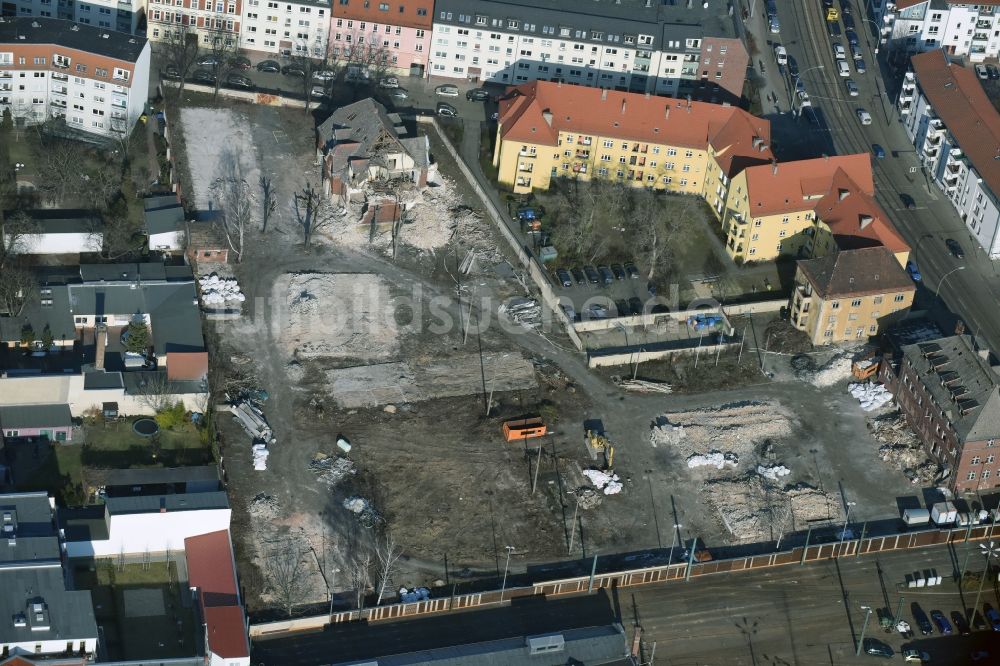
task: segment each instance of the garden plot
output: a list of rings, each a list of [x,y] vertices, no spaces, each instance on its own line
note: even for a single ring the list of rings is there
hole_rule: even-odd
[[[499,392],[533,388],[537,386],[532,362],[516,352],[489,352],[483,354],[481,360],[479,354],[457,354],[440,358],[431,357],[402,362],[396,362],[336,369],[327,371],[328,390],[342,408],[356,408],[424,401],[438,398],[463,396],[482,392],[484,377],[487,391]]]
[[[388,284],[378,276],[371,274],[294,273],[281,276],[273,287],[273,303],[282,310],[273,319],[272,325],[288,356],[302,359],[317,358],[349,359],[370,362],[384,361],[394,357],[399,351],[399,337],[395,317],[395,299],[391,296]]]
[[[252,184],[258,183],[260,173],[251,123],[245,114],[229,109],[189,108],[181,108],[181,117],[186,155],[194,191],[194,203],[197,208],[208,210],[219,205],[211,191],[212,184],[219,178],[236,177]]]

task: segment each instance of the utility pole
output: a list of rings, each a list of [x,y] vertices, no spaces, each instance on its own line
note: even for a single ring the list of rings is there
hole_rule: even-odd
[[[672,563],[672,559],[673,551],[676,546],[677,538],[679,533],[679,529],[683,526],[680,524],[673,524],[673,531],[672,542],[669,554],[668,561],[668,568]]]
[[[980,546],[986,559],[986,567],[982,574],[978,591],[977,590],[976,600],[973,606],[973,614],[970,620],[970,626],[974,624],[975,614],[978,608],[982,592],[986,578],[989,577],[991,558],[996,555],[1000,555],[1000,549],[992,541],[994,522],[991,522],[986,544],[981,544]]]
[[[509,546],[505,546],[507,553],[503,577],[503,579],[500,597],[500,603],[502,606],[505,589],[507,576],[511,554],[515,547],[507,545]]]
[[[534,495],[537,483],[538,476],[540,468],[543,447],[540,443],[538,447],[538,452],[536,458],[536,463],[535,472],[533,476],[532,490],[530,494]]]
[[[688,565],[685,578],[686,582],[690,580],[691,571],[693,566],[695,555],[698,539],[696,536],[693,541],[691,549],[689,555]]]
[[[588,588],[588,594],[592,593],[596,571],[598,556],[595,554],[593,557],[592,569],[590,575],[589,583]]]
[[[866,531],[867,526],[867,522],[864,522],[862,528],[860,537],[858,541],[857,549],[855,555],[856,559],[860,557],[861,551],[862,546]]]
[[[860,656],[866,630],[870,617],[872,611],[871,607],[867,606],[861,606],[862,609],[866,611],[865,619],[863,624],[861,633],[858,642],[856,652],[856,656]]]
[[[808,551],[811,535],[811,527],[810,525],[807,531],[807,535],[805,545],[803,548],[802,556],[800,561],[800,565],[804,565],[806,560],[806,556]]]
[[[856,502],[847,502],[847,512],[838,550],[838,557],[843,556],[843,548],[849,523],[851,510],[856,504]]]
[[[742,355],[745,342],[747,329],[748,325],[745,325],[743,333],[741,338],[741,342],[738,355],[738,367],[741,363]]]
[[[575,537],[575,533],[577,520],[577,516],[579,508],[579,500],[577,496],[572,522],[570,541],[568,551],[568,555],[571,555],[573,548]]]

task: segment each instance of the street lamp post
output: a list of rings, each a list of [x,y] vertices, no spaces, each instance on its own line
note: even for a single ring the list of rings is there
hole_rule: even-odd
[[[978,589],[970,620],[970,625],[974,625],[975,618],[985,581],[989,574],[991,557],[1000,556],[1000,544],[995,544],[992,539],[995,522],[991,522],[987,538],[987,543],[980,545],[982,552],[986,559],[986,566],[981,576],[980,585]]]
[[[940,278],[938,286],[935,292],[936,296],[940,297],[940,291],[946,278],[952,274],[959,271],[964,270],[967,266],[963,265],[951,270],[946,273]]]
[[[332,574],[330,586],[328,590],[328,594],[330,602],[328,615],[332,618],[333,610],[333,602],[334,604],[333,592],[335,589],[335,582],[336,574],[341,571],[339,568],[335,568],[332,570]]]
[[[819,65],[812,67],[808,68],[799,72],[798,76],[794,78],[803,79],[805,74],[811,71],[817,70],[821,70],[825,69],[825,65]],[[791,110],[794,106],[794,101],[795,89],[793,84],[790,92],[789,105]]]
[[[502,584],[500,599],[500,604],[502,604],[505,590],[507,576],[510,558],[514,547],[509,545],[505,547],[507,552]]]
[[[668,561],[668,568],[672,563],[672,557],[673,551],[676,546],[679,530],[683,526],[680,524],[673,524],[673,533],[672,542],[669,554]]]
[[[849,523],[851,511],[853,507],[858,503],[855,502],[847,502],[847,512],[844,525],[841,536],[840,542],[840,546],[838,550],[838,556],[843,555],[843,547]]]
[[[870,606],[861,606],[861,610],[862,609],[866,611],[865,619],[862,628],[860,636],[858,642],[856,650],[856,656],[860,656],[863,644],[865,634],[872,610]]]

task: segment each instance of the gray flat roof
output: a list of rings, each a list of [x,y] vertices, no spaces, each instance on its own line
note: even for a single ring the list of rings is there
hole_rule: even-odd
[[[162,507],[168,511],[179,511],[225,509],[229,508],[228,498],[224,491],[175,495],[152,495],[125,497],[109,497],[106,501],[108,513],[115,515],[135,513],[154,513],[160,511]]]
[[[74,642],[89,638],[97,638],[98,633],[90,591],[70,591],[66,589],[63,570],[57,558],[55,565],[42,567],[9,569],[0,567],[0,629],[0,643],[12,643],[19,642],[32,644],[43,641]],[[28,614],[28,602],[43,602],[48,612],[47,630],[31,626],[34,619],[29,614],[27,626],[17,627],[11,619],[18,613]]]
[[[51,44],[134,63],[139,57],[147,42],[146,38],[71,21],[37,16],[15,18],[6,16],[0,26],[0,45],[17,44]]]
[[[100,218],[85,210],[69,209],[31,209],[23,211],[36,224],[40,233],[50,234],[69,233],[101,233],[103,229],[103,224]],[[3,217],[8,220],[18,211],[7,210],[3,212]]]
[[[84,374],[84,390],[100,390],[119,389],[124,387],[123,377],[121,372],[107,372],[100,370],[92,370]]]
[[[144,214],[144,218],[147,234],[151,235],[183,230],[185,222],[185,216],[183,207],[176,202],[171,205],[151,209],[147,208]]]
[[[82,507],[68,508],[60,508],[57,515],[60,528],[64,531],[66,541],[82,541],[105,540],[109,537],[108,527],[105,512],[105,507],[101,504]]]
[[[218,467],[214,465],[173,468],[160,468],[109,470],[105,475],[105,485],[133,486],[147,484],[164,484],[181,483],[197,481],[219,481],[220,477]]]
[[[41,404],[39,405],[28,405],[0,406],[0,425],[4,430],[13,429],[25,429],[63,427],[68,427],[72,425],[72,416],[68,404]]]

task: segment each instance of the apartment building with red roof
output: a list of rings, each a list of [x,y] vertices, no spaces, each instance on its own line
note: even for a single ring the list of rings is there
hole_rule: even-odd
[[[185,555],[187,563],[189,586],[196,600],[205,632],[205,643],[210,660],[210,666],[249,666],[250,656],[245,615],[241,602],[230,534],[228,530],[221,530],[185,539]]]

